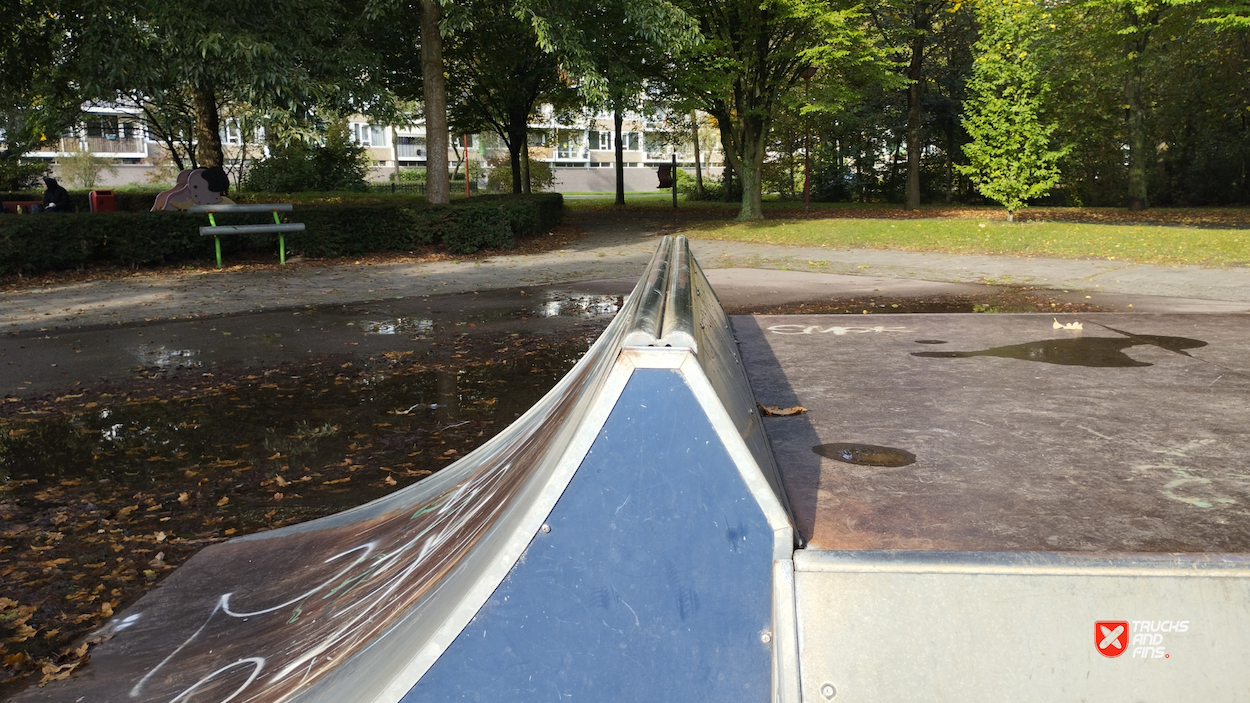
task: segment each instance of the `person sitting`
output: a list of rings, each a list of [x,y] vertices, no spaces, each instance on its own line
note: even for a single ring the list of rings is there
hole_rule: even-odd
[[[49,177],[43,179],[45,185],[45,189],[42,206],[43,212],[72,212],[72,207],[67,190],[59,184],[55,178]]]

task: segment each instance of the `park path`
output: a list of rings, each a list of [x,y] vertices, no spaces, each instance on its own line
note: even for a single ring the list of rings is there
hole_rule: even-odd
[[[32,331],[238,313],[306,305],[342,303],[580,281],[636,278],[651,256],[659,236],[680,224],[665,220],[607,214],[574,216],[571,220],[587,229],[587,237],[546,253],[423,263],[356,263],[226,271],[165,272],[117,279],[39,286],[0,293],[0,332]],[[839,294],[915,295],[967,289],[944,284],[1018,284],[1072,291],[1075,296],[1121,308],[1136,299],[1135,310],[1205,311],[1216,312],[1250,311],[1250,268],[1164,267],[1103,260],[1070,260],[852,249],[844,250],[697,240],[691,246],[719,292],[724,287],[777,293],[779,303]]]

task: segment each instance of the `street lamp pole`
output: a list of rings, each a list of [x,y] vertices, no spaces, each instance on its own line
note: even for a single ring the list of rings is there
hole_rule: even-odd
[[[804,173],[804,185],[803,189],[805,213],[810,211],[810,132],[808,119],[805,114],[803,118],[804,126],[804,154],[805,158]],[[805,82],[805,103],[807,102],[810,91],[810,81],[817,71],[816,67],[808,66],[803,71],[801,75]]]

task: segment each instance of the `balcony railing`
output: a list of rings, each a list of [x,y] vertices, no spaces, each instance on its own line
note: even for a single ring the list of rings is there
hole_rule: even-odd
[[[398,158],[424,158],[426,154],[425,148],[415,144],[405,144],[401,143],[395,145]]]
[[[42,142],[34,151],[41,152],[52,152],[71,153],[85,150],[91,153],[97,154],[108,153],[143,153],[145,149],[143,140],[136,138],[123,138],[111,139],[100,137],[88,137],[84,139],[70,137]]]
[[[143,140],[135,138],[116,138],[112,139],[101,137],[86,137],[87,149],[90,153],[129,153],[144,152]]]

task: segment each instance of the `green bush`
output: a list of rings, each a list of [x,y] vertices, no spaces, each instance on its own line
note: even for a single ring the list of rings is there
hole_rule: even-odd
[[[334,122],[327,130],[323,144],[307,144],[299,142],[271,150],[270,156],[254,164],[248,171],[244,181],[245,191],[278,193],[308,191],[362,191],[367,189],[367,178],[370,169],[367,150],[353,142],[346,122]]]
[[[409,251],[416,245],[440,242],[454,253],[470,253],[486,248],[512,248],[517,240],[548,231],[559,223],[563,213],[562,196],[558,193],[527,196],[485,196],[456,201],[446,206],[431,206],[415,199],[363,203],[315,202],[300,205],[283,219],[305,223],[307,231],[286,236],[289,250],[311,258],[351,256],[380,251]],[[62,215],[0,216],[0,275],[32,274],[102,263],[132,267],[193,260],[213,260],[213,238],[199,235],[199,228],[208,224],[206,216],[181,212],[120,212],[95,214],[81,211]],[[261,235],[221,237],[224,258],[241,251],[274,251],[275,236]],[[273,221],[268,213],[227,214],[217,215],[218,224],[265,224]]]
[[[8,190],[19,190],[35,186],[42,177],[50,173],[49,162],[45,160],[36,158],[22,158],[5,150],[0,152],[0,188]]]
[[[702,178],[704,187],[702,196],[697,192],[695,176],[682,168],[677,169],[677,184],[678,192],[686,196],[687,201],[695,201],[699,200],[714,201],[723,200],[723,187],[720,179],[705,173]]]
[[[486,188],[488,192],[503,194],[512,192],[512,177],[511,164],[509,158],[505,157],[501,159],[491,159],[487,164],[487,184]],[[530,158],[530,186],[533,193],[545,192],[554,187],[555,176],[550,163]]]

